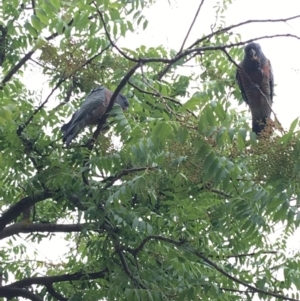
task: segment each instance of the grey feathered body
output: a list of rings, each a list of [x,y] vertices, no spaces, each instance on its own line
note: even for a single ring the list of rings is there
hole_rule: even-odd
[[[61,129],[63,133],[63,141],[68,147],[71,142],[79,133],[82,130],[87,126],[93,125],[97,125],[100,119],[105,113],[108,105],[112,96],[112,92],[104,87],[101,86],[94,89],[88,94],[84,102],[79,109],[73,115],[70,121],[62,126]],[[127,98],[120,94],[116,97],[116,102],[125,110],[129,105]]]

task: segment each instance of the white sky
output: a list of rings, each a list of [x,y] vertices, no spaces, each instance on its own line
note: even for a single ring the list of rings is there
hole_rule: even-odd
[[[259,41],[265,54],[271,61],[274,73],[276,88],[273,108],[283,126],[287,128],[294,119],[299,116],[300,109],[298,90],[300,83],[300,41],[292,38],[274,38]],[[179,50],[185,36],[201,0],[172,0],[171,9],[167,0],[159,0],[147,12],[149,23],[147,30],[135,34],[131,34],[124,40],[120,40],[119,46],[134,48],[141,45],[152,46],[162,45]],[[284,18],[295,15],[300,14],[300,0],[287,0],[283,1],[271,0],[236,0],[229,8],[226,14],[225,24],[229,25],[252,19],[263,19]],[[261,36],[282,33],[288,33],[300,35],[300,20],[283,23],[263,23],[246,25],[234,30],[241,34],[244,40]],[[213,6],[216,0],[206,0],[186,44],[186,47],[205,33],[210,33],[210,26],[214,21],[214,15]],[[42,243],[33,247],[32,250],[38,251],[41,260],[57,262],[61,261],[64,253],[68,250],[61,239],[61,235],[57,235],[57,238]],[[299,245],[299,232],[289,242],[289,247],[298,251]],[[33,74],[29,85],[36,89],[37,82],[41,82],[41,74]]]

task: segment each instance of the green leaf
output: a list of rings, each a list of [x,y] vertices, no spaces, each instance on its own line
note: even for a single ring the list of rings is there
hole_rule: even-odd
[[[60,1],[58,0],[50,0],[50,2],[53,6],[55,8],[58,10],[60,9]]]

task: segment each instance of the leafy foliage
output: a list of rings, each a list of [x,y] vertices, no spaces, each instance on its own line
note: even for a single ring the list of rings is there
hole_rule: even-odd
[[[239,62],[242,55],[240,45],[244,44],[238,34],[227,34],[232,27],[226,27],[222,17],[231,1],[221,1],[216,7],[216,21],[211,27],[213,31],[180,52],[159,47],[142,46],[136,49],[119,49],[115,41],[138,28],[145,29],[148,23],[143,14],[145,7],[152,5],[154,1],[132,0],[113,1],[57,0],[13,1],[1,3],[0,38],[1,85],[0,94],[0,198],[2,215],[0,219],[1,261],[0,274],[4,281],[0,289],[0,296],[8,298],[24,297],[33,300],[239,300],[252,300],[254,293],[262,300],[269,300],[271,296],[281,299],[295,300],[300,298],[293,288],[299,289],[299,254],[290,259],[286,254],[286,241],[299,226],[299,159],[300,147],[296,119],[287,133],[262,136],[259,140],[250,132],[245,113],[235,110],[240,95],[235,85],[232,60]],[[130,110],[124,113],[117,105],[110,111],[108,119],[109,130],[96,135],[95,143],[90,143],[95,129],[86,129],[68,149],[62,144],[60,126],[80,105],[85,94],[97,84],[102,84],[114,91],[119,89],[130,98]],[[49,239],[58,232],[64,232],[64,239],[71,247],[61,263],[56,265],[29,257],[26,247],[16,236],[24,232],[26,242],[37,243]],[[30,67],[29,59],[34,61],[36,70],[49,79],[48,96],[41,100],[39,87],[32,91],[26,87],[24,79]],[[189,61],[200,65],[200,72],[187,75],[181,70]],[[278,239],[270,242],[266,237],[282,224],[285,229]],[[284,282],[278,278],[277,272],[283,272]],[[60,103],[56,106],[50,101],[55,98]]]

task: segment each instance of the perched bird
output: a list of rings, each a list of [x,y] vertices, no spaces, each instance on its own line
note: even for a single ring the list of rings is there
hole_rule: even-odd
[[[71,142],[79,133],[82,130],[87,126],[93,125],[97,125],[100,119],[106,112],[107,106],[109,105],[113,92],[104,87],[100,86],[101,87],[94,88],[87,96],[84,102],[81,106],[73,115],[70,121],[62,126],[61,130],[63,133],[63,142],[65,142],[68,147]],[[124,111],[129,107],[129,103],[127,98],[123,94],[119,94],[114,102],[119,104]]]
[[[249,43],[244,49],[245,55],[243,61],[239,64],[240,68],[237,69],[236,78],[243,98],[250,108],[252,116],[252,131],[259,135],[264,129],[269,118],[270,120],[271,108],[273,102],[274,86],[274,82],[273,73],[270,61],[266,57],[262,51],[260,45],[257,43]]]

